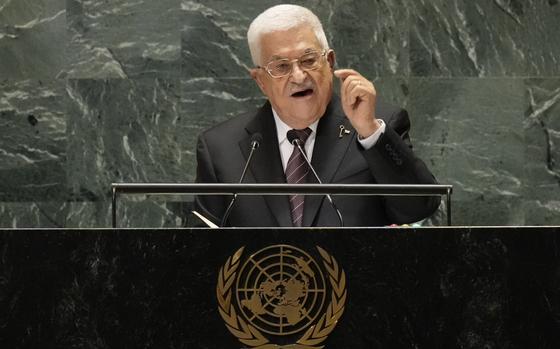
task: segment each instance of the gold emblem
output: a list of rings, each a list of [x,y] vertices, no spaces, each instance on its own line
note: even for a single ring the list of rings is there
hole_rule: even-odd
[[[345,273],[338,265],[335,259],[320,247],[316,247],[322,259],[322,267],[306,252],[296,247],[287,245],[275,245],[264,248],[248,257],[242,264],[243,246],[228,258],[225,264],[220,270],[216,289],[219,311],[229,331],[243,344],[256,349],[278,349],[282,348],[301,349],[316,349],[323,348],[321,344],[333,330],[343,313],[347,294]],[[327,278],[323,273],[323,268],[327,273]]]

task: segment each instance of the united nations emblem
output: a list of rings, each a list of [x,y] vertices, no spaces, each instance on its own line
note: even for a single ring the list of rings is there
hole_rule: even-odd
[[[243,262],[242,258],[244,246],[235,252],[220,270],[216,289],[219,311],[229,331],[243,344],[256,349],[288,348],[297,349],[317,349],[324,347],[320,345],[332,331],[343,313],[347,294],[345,273],[338,265],[335,259],[320,247],[316,247],[322,260],[322,265],[316,262],[308,253],[296,247],[287,245],[273,245],[265,248],[251,255]]]

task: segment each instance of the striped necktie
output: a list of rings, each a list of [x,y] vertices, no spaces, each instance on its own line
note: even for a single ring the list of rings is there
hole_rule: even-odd
[[[285,172],[287,183],[292,184],[305,183],[307,175],[310,169],[302,154],[297,146],[295,146],[287,164]],[[291,213],[293,226],[298,227],[302,227],[304,203],[304,195],[296,194],[289,197],[290,201]],[[299,130],[292,130],[297,134],[302,149],[304,149],[304,145],[312,130],[309,128]]]

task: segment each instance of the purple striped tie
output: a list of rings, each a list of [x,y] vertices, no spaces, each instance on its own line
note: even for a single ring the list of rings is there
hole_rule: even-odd
[[[298,147],[295,146],[287,164],[285,172],[287,183],[294,184],[305,183],[307,175],[309,171],[309,167]],[[292,221],[294,227],[302,227],[304,203],[304,195],[296,194],[294,195],[290,195],[290,202]],[[310,128],[299,130],[294,129],[300,141],[300,144],[303,149],[305,143],[312,131]]]

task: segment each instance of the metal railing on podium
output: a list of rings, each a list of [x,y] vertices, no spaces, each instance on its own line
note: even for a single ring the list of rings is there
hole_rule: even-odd
[[[386,196],[446,196],[446,209],[447,225],[451,227],[451,203],[452,185],[406,185],[402,184],[394,185],[370,184],[260,184],[190,183],[112,183],[112,227],[117,228],[117,203],[119,194],[146,195],[190,195],[194,194],[205,195],[285,195],[293,194],[312,195],[327,195]]]

